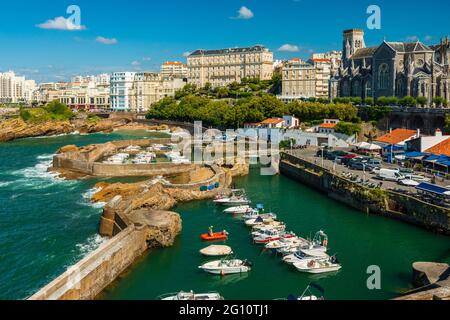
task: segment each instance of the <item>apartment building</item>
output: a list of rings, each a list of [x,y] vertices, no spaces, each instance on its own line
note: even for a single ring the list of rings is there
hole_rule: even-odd
[[[176,78],[181,79],[186,79],[188,76],[188,69],[187,65],[181,62],[175,61],[166,61],[168,62],[164,62],[161,66],[161,70],[160,72],[163,79],[172,79]]]
[[[214,87],[225,86],[233,82],[239,82],[244,78],[257,78],[263,80],[267,80],[271,79],[273,72],[273,53],[263,46],[256,46],[247,48],[237,48],[213,50],[198,50],[189,55],[187,59],[189,83],[195,84],[199,87],[203,87],[206,83],[210,83]]]
[[[130,93],[134,84],[136,72],[115,72],[111,74],[110,87],[110,105],[112,111],[131,111],[131,95]]]
[[[64,88],[57,91],[57,99],[71,108],[75,110],[89,110],[104,111],[108,110],[110,103],[110,89],[109,85],[103,84],[98,84],[93,81],[89,82],[75,83],[70,83]]]
[[[316,96],[316,69],[314,65],[306,62],[299,58],[294,58],[285,63],[282,69],[282,95],[280,99],[287,102],[297,99],[304,99]]]
[[[36,84],[34,80],[28,80],[23,77],[18,76],[12,71],[8,71],[10,72],[0,73],[0,103],[30,103],[32,100],[33,92],[36,88]]]

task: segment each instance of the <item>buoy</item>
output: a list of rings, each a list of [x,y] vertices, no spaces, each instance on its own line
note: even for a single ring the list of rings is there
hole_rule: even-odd
[[[225,276],[225,274],[222,268],[220,275],[223,277]]]

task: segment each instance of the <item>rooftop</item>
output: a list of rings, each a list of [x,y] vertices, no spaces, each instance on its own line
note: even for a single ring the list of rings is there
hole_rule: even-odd
[[[431,153],[441,155],[450,156],[450,138],[430,148],[425,151],[427,153]]]
[[[229,54],[236,53],[257,52],[263,52],[268,50],[266,47],[259,45],[256,46],[243,48],[229,48],[225,49],[209,50],[205,50],[201,49],[197,50],[189,55],[190,57],[195,56],[206,55],[210,55]]]
[[[260,124],[265,125],[265,124],[269,125],[270,124],[275,124],[273,125],[277,124],[285,122],[284,121],[283,119],[275,118],[270,118],[265,120],[261,122],[260,123]]]
[[[337,123],[324,123],[320,125],[319,128],[326,129],[334,129],[337,125]]]
[[[413,130],[403,129],[396,129],[391,132],[376,139],[375,141],[378,142],[390,144],[395,145],[410,139],[417,135],[417,131]]]

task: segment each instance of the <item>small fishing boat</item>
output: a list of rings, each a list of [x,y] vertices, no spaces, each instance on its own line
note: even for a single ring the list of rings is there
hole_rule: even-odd
[[[270,219],[276,220],[277,219],[277,215],[273,213],[268,213],[262,214],[255,210],[253,210],[242,215],[242,219],[245,220],[249,220],[256,219],[260,217],[263,219],[267,219],[272,218]]]
[[[266,249],[278,250],[278,249],[301,246],[304,242],[305,240],[301,238],[297,237],[292,237],[294,238],[283,238],[279,240],[267,243],[265,246]]]
[[[267,215],[263,216],[259,215],[256,219],[250,219],[245,221],[245,224],[250,227],[256,226],[257,225],[268,224],[275,221],[275,220],[271,215]]]
[[[322,259],[323,258],[317,258],[313,260],[305,260],[298,262],[294,263],[294,267],[300,272],[316,274],[324,273],[335,272],[341,269],[342,267],[338,261],[335,256],[334,257]]]
[[[328,259],[329,257],[326,253],[322,253],[322,256],[319,257],[315,256],[311,256],[307,255],[300,251],[293,254],[287,255],[282,258],[282,259],[285,263],[293,265],[293,264],[304,261],[309,261],[314,260],[319,258]]]
[[[193,300],[202,301],[211,301],[224,300],[224,299],[219,293],[215,292],[196,294],[192,291],[188,292],[185,292],[181,291],[181,292],[174,294],[168,294],[160,297],[161,300],[168,301],[173,301],[177,300],[182,301],[189,301]]]
[[[275,232],[272,234],[265,234],[254,237],[254,239],[253,239],[256,244],[266,244],[270,242],[275,241],[282,239],[287,239],[296,237],[296,235],[292,233],[283,233]]]
[[[212,274],[223,275],[250,272],[252,264],[246,260],[232,259],[223,259],[206,263],[198,267],[208,273]]]
[[[244,205],[246,206],[242,206],[232,207],[224,210],[224,213],[235,214],[245,214],[250,212],[254,210],[248,205]]]
[[[286,225],[284,223],[276,221],[273,221],[269,223],[263,223],[255,225],[252,228],[253,232],[257,232],[263,229],[270,229],[274,230],[283,231],[286,229]]]
[[[308,247],[302,248],[301,251],[307,255],[320,257],[323,253],[327,252],[328,248],[328,236],[321,230],[317,232],[312,241],[310,241]]]
[[[225,206],[237,206],[246,205],[250,204],[250,201],[245,197],[244,197],[238,196],[240,197],[235,197],[223,198],[214,200],[214,203]]]
[[[209,229],[208,233],[204,234],[203,234],[200,236],[202,240],[207,241],[226,240],[228,239],[228,232],[224,230],[224,231],[218,233],[214,233],[213,231],[213,227],[209,227]]]
[[[210,246],[200,250],[200,253],[205,256],[212,257],[223,256],[227,256],[233,253],[232,248],[228,246],[220,245],[212,245]]]
[[[325,290],[317,284],[313,283],[310,283],[301,295],[297,297],[293,295],[289,295],[287,300],[302,301],[306,301],[310,300],[312,301],[325,300],[324,296],[325,294]],[[316,289],[320,294],[320,296],[314,294],[314,292],[310,289]]]

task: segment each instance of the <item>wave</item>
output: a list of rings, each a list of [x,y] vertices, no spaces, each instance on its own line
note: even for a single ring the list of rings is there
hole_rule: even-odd
[[[109,239],[106,237],[101,237],[101,236],[97,234],[88,238],[85,243],[76,244],[77,251],[79,252],[80,256],[85,256],[89,254],[97,249],[104,243]]]
[[[15,182],[11,181],[7,181],[5,182],[0,182],[0,188],[6,187],[9,186]]]
[[[36,165],[22,169],[11,172],[12,175],[20,178],[12,182],[19,188],[25,187],[33,189],[44,189],[53,186],[57,184],[64,184],[69,185],[77,183],[77,181],[72,181],[66,180],[60,177],[58,173],[48,171],[52,164],[53,154],[45,154],[39,156],[36,158],[38,162]]]
[[[67,136],[74,135],[80,135],[80,132],[78,131],[73,131],[75,132],[59,134],[51,135],[46,135],[34,137],[29,138],[31,139],[37,139],[54,138]]]
[[[95,188],[92,188],[87,191],[82,195],[85,201],[82,203],[85,205],[87,205],[97,209],[99,209],[103,208],[106,204],[106,202],[100,202],[92,203],[92,199],[93,195],[102,190],[102,188],[97,187],[93,187]]]

